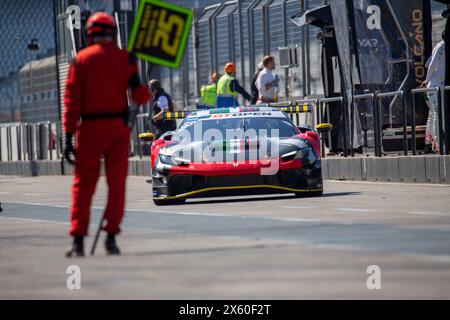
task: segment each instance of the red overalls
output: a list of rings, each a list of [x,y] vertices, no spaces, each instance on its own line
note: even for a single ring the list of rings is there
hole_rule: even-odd
[[[66,133],[76,133],[76,155],[75,174],[72,195],[71,224],[70,236],[86,236],[88,232],[91,202],[99,175],[100,169],[100,161],[103,155],[105,162],[105,171],[108,188],[108,202],[105,210],[106,232],[116,234],[120,232],[120,224],[124,215],[126,178],[128,171],[128,157],[130,138],[130,130],[125,123],[124,118],[107,115],[118,114],[125,111],[127,107],[127,87],[132,89],[131,100],[141,105],[146,103],[149,99],[149,93],[147,87],[140,84],[136,59],[126,51],[119,49],[114,43],[110,42],[106,44],[94,44],[79,52],[76,59],[70,66],[65,95],[65,110],[63,120],[63,125]]]

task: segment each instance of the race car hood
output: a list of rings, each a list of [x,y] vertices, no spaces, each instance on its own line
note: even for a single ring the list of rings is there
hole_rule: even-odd
[[[201,141],[188,143],[174,142],[161,148],[159,155],[172,157],[184,163],[201,163],[252,160],[268,159],[272,158],[281,157],[299,150],[311,148],[311,143],[306,139],[299,136],[285,138],[273,138],[253,140],[244,140],[238,139],[234,140],[205,142]]]

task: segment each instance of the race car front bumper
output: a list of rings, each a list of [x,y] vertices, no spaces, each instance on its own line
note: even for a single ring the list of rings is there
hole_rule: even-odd
[[[271,175],[250,174],[244,175],[223,175],[217,176],[190,174],[169,174],[166,176],[153,177],[153,199],[171,199],[184,198],[230,196],[256,194],[295,193],[305,193],[322,191],[323,185],[321,167],[317,166],[310,168],[292,168],[284,170],[279,170],[277,174]]]

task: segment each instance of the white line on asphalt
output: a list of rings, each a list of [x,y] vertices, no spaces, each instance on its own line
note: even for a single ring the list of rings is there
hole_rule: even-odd
[[[130,211],[154,214],[156,213],[159,214],[164,213],[180,215],[185,216],[194,216],[217,217],[233,218],[246,219],[250,219],[273,220],[278,221],[299,222],[304,222],[313,223],[322,222],[321,220],[315,219],[288,218],[276,217],[272,217],[250,216],[244,216],[228,214],[218,213],[210,213],[196,212],[174,211],[153,211],[133,209],[129,209],[126,211]],[[350,222],[342,222],[342,224],[353,224]]]
[[[14,204],[25,205],[42,206],[46,206],[58,208],[62,208],[67,209],[71,207],[69,206],[57,205],[41,203],[27,202],[22,202],[18,203],[14,203]]]
[[[450,257],[446,256],[438,255],[433,255],[429,256],[425,255],[419,255],[420,258],[424,258],[435,262],[448,263],[450,263]]]
[[[450,263],[450,256],[447,256],[435,254],[411,253],[413,252],[395,252],[395,256],[396,255],[400,257],[405,257],[419,259],[424,259],[430,261],[441,263],[446,263],[446,264]]]
[[[260,219],[265,220],[280,221],[293,222],[297,222],[312,223],[327,222],[322,220],[316,219],[296,218],[292,218],[274,217],[263,217],[243,216],[238,216],[239,218],[248,219]]]
[[[136,212],[140,212],[150,214],[165,214],[163,213],[178,215],[196,216],[219,217],[233,218],[248,219],[275,220],[274,221],[301,222],[311,223],[330,222],[345,225],[354,225],[354,223],[349,221],[328,221],[316,219],[289,218],[277,217],[255,216],[245,216],[229,214],[211,213],[190,212],[176,211],[153,211],[137,209],[128,209],[125,211]]]
[[[374,212],[377,210],[373,209],[353,208],[336,208],[337,211],[354,212]]]
[[[292,218],[272,217],[243,216],[218,213],[176,211],[166,211],[162,210],[158,211],[154,211],[138,209],[125,209],[125,211],[136,212],[140,212],[153,214],[158,213],[166,213],[182,215],[195,216],[218,217],[232,217],[244,219],[254,218],[255,219],[269,219],[282,221],[301,222],[325,222],[325,220],[313,219]],[[416,211],[404,212],[400,214],[405,214],[430,216],[450,217],[450,215],[440,212]],[[24,202],[16,203],[18,202],[12,204],[51,207],[65,209],[70,209],[70,206],[57,205],[33,202]],[[376,209],[356,208],[336,208],[337,211],[354,212],[376,212]],[[305,206],[280,206],[280,208],[293,209],[316,209],[321,207]],[[333,221],[333,223],[348,225],[356,224],[354,222],[346,221]],[[104,207],[92,207],[93,210],[104,210]]]
[[[155,213],[165,213],[183,215],[198,215],[210,216],[219,217],[230,217],[230,215],[223,214],[209,213],[186,212],[182,212],[166,211],[165,210],[161,211],[154,211],[138,209],[126,209],[126,211],[133,212],[138,212],[154,214]]]
[[[446,184],[418,183],[396,182],[391,182],[369,181],[361,181],[339,180],[335,180],[327,179],[325,183],[335,183],[339,184],[343,183],[348,184],[371,184],[384,185],[388,185],[393,186],[391,185],[406,186],[420,186],[442,188],[450,188],[450,185]]]
[[[1,217],[0,218],[1,219],[13,220],[26,221],[40,223],[48,223],[59,224],[68,225],[71,223],[67,222],[58,221],[50,220],[41,220],[29,218],[10,217],[3,217],[5,216]]]
[[[414,212],[409,212],[409,214],[418,215],[435,216],[439,216],[450,217],[450,214],[447,214],[438,212],[420,211],[412,211]]]
[[[298,205],[300,206],[280,206],[280,208],[291,209],[314,209],[319,207],[315,206],[304,206]]]
[[[217,217],[238,218],[243,219],[254,219],[273,220],[277,221],[298,222],[316,223],[323,222],[328,222],[324,220],[314,219],[288,218],[276,217],[247,216],[244,216],[228,214],[212,213],[187,212],[177,211],[154,211],[138,209],[126,209],[127,212],[138,212],[150,214],[162,214],[166,213],[170,214],[179,215],[202,216]],[[15,203],[20,204],[42,206],[46,206],[51,207],[62,208],[66,209],[71,207],[67,206],[60,206],[48,204],[36,203]],[[345,225],[353,225],[354,223],[347,221],[332,221],[332,223],[340,224]],[[104,208],[97,207],[93,207],[90,209],[104,210]]]
[[[160,211],[155,211],[136,209],[128,209],[125,211],[134,212],[138,212],[150,214],[164,214],[164,213],[176,215],[196,216],[217,217],[235,218],[248,219],[254,218],[257,219],[268,219],[268,217],[259,217],[234,215],[230,214],[210,213],[191,212],[177,211],[168,211],[164,210]],[[277,218],[272,218],[275,219],[279,219]]]
[[[220,217],[234,218],[247,219],[259,219],[272,220],[294,222],[307,222],[311,223],[324,222],[323,220],[313,219],[286,218],[277,217],[243,216],[229,214],[211,213],[188,212],[178,211],[154,211],[138,209],[126,209],[126,211],[131,212],[137,212],[151,214],[163,214],[165,213],[177,215],[199,216]],[[57,206],[45,204],[35,203],[24,203],[22,204],[33,205],[47,206],[61,208],[71,208],[66,206]],[[336,223],[348,225],[353,223],[349,222],[336,222]],[[92,207],[92,209],[102,210],[105,208],[96,207]]]
[[[0,194],[5,195],[10,194],[10,192],[0,192]]]

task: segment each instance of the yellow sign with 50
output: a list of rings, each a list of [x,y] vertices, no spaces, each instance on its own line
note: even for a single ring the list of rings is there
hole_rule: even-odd
[[[178,68],[181,62],[191,26],[192,20],[192,10],[156,0],[142,0],[139,9],[133,28],[128,47],[129,51],[133,52],[141,59],[164,66]]]

